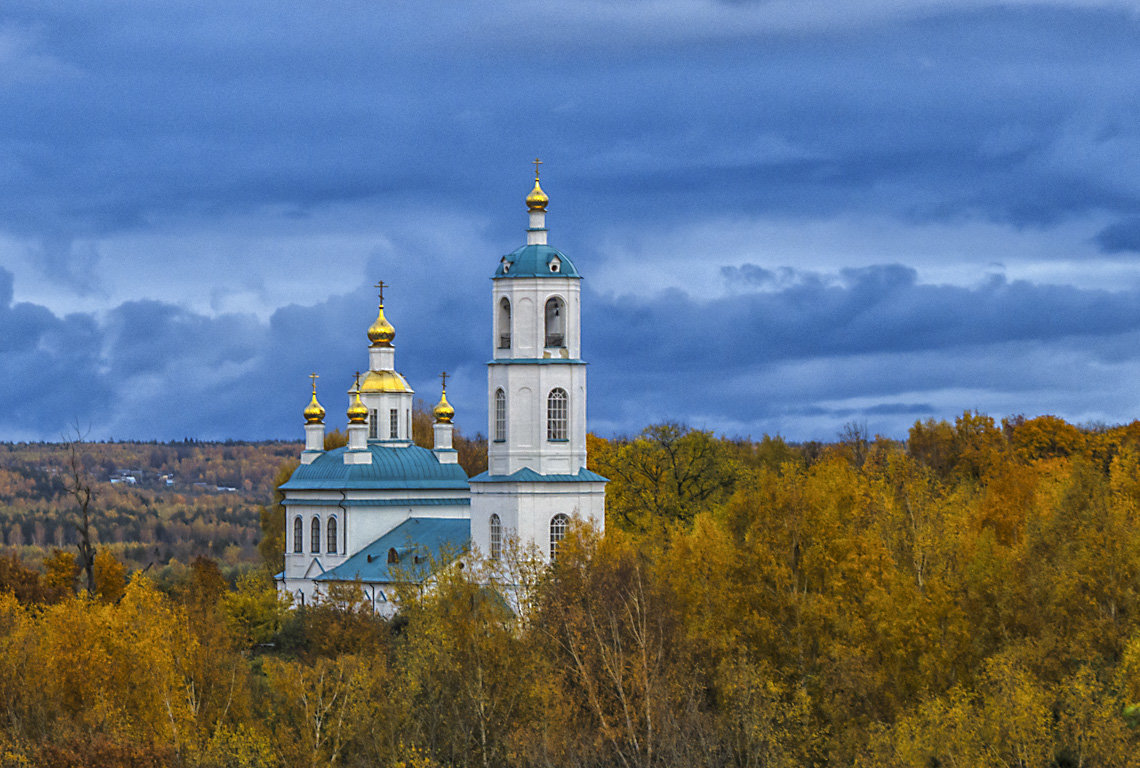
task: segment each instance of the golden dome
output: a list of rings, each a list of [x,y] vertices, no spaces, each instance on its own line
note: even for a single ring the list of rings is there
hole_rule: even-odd
[[[360,392],[359,371],[355,376],[355,387],[349,392],[354,396],[347,410],[347,416],[350,424],[361,424],[365,423],[367,419],[368,411],[361,400],[360,396]]]
[[[320,404],[317,399],[315,391],[314,390],[309,405],[303,410],[303,415],[307,423],[312,424],[318,424],[322,423],[327,411]]]
[[[315,372],[309,375],[312,387],[312,395],[310,403],[302,412],[307,424],[318,424],[322,423],[326,413],[325,409],[321,406],[316,397],[316,380],[319,376]]]
[[[447,424],[451,423],[454,417],[455,413],[454,409],[447,400],[445,389],[441,395],[439,403],[434,407],[433,412],[437,423],[443,423]]]
[[[414,393],[401,374],[394,371],[386,370],[384,371],[369,371],[364,380],[360,385],[360,391],[366,393]]]
[[[525,200],[527,206],[530,211],[541,211],[545,212],[549,199],[545,192],[541,189],[537,175],[533,189]]]
[[[385,319],[382,302],[379,306],[378,316],[372,325],[368,328],[367,335],[373,346],[389,346],[395,335],[395,328]]]

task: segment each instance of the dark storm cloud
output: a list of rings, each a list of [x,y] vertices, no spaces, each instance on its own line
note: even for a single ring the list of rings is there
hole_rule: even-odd
[[[585,295],[593,419],[607,431],[636,431],[650,417],[750,426],[749,431],[781,431],[794,418],[863,419],[904,429],[908,420],[938,413],[939,405],[922,394],[957,387],[985,400],[1046,389],[1081,391],[1091,400],[1111,394],[1117,382],[1100,380],[1087,370],[1121,362],[1119,352],[1140,337],[1140,291],[1113,293],[994,280],[970,289],[920,284],[908,268],[890,265],[807,277],[770,292],[752,290],[705,302],[676,291],[652,297]],[[298,437],[309,370],[321,372],[320,391],[332,425],[341,424],[352,369],[364,367],[372,291],[364,286],[316,305],[283,307],[267,323],[242,314],[207,317],[160,302],[126,302],[99,320],[82,314],[61,318],[38,306],[11,303],[11,276],[0,270],[0,329],[5,339],[19,339],[0,350],[6,386],[26,407],[0,415],[0,430],[26,437],[56,438],[75,422],[91,427],[93,437]],[[429,403],[439,396],[435,376],[442,366],[460,376],[454,399],[466,431],[481,431],[485,418],[483,365],[487,356],[488,321],[479,312],[485,301],[470,291],[438,291],[433,300],[394,302],[399,368]]]
[[[534,48],[536,34],[509,20],[530,7],[433,13],[417,4],[392,4],[380,15],[371,6],[215,6],[119,3],[111,13],[99,6],[13,2],[5,5],[8,35],[19,37],[33,73],[0,89],[0,149],[10,162],[0,194],[5,227],[62,236],[142,226],[153,216],[285,205],[299,212],[344,199],[419,200],[445,187],[450,206],[483,212],[503,210],[505,201],[486,194],[522,158],[540,150],[587,202],[580,225],[609,223],[629,193],[641,195],[638,215],[650,218],[719,211],[882,211],[901,217],[944,219],[966,215],[1025,223],[1051,221],[1084,210],[1127,210],[1137,203],[1137,188],[1123,167],[1114,176],[1113,163],[1136,148],[1131,109],[1140,73],[1127,66],[1140,25],[1134,16],[1107,9],[1007,8],[871,16],[873,23],[796,31],[749,24],[751,10],[723,10],[724,29],[687,31],[684,17],[656,24],[630,17],[592,23],[572,16],[559,30],[559,44]]]
[[[589,350],[593,390],[608,393],[591,401],[592,416],[603,424],[635,423],[629,413],[653,403],[654,419],[667,418],[673,403],[684,403],[692,421],[708,424],[748,423],[772,430],[775,418],[798,415],[887,417],[896,434],[908,416],[936,414],[938,406],[913,400],[924,392],[956,389],[964,392],[951,408],[986,408],[1014,397],[1040,403],[1043,392],[1067,398],[1070,415],[1081,413],[1099,387],[1127,403],[1132,399],[1119,382],[1098,380],[1105,368],[1130,362],[1133,339],[1140,334],[1140,290],[1108,292],[993,278],[973,288],[918,283],[914,270],[893,264],[832,274],[801,273],[794,269],[758,270],[746,265],[724,270],[727,277],[747,277],[767,288],[779,279],[779,289],[744,291],[704,301],[675,290],[656,296],[591,296],[589,309],[607,319],[606,330],[594,335]],[[852,399],[866,400],[863,406],[836,408],[819,402]]]
[[[1117,222],[1105,228],[1098,233],[1095,240],[1103,252],[1113,254],[1125,252],[1140,252],[1140,217],[1132,217]]]
[[[1040,285],[994,277],[976,288],[919,284],[915,270],[901,265],[884,265],[842,270],[831,276],[785,268],[775,271],[748,265],[723,270],[730,281],[740,278],[762,285],[785,283],[779,290],[741,292],[703,302],[678,291],[655,297],[627,295],[605,298],[607,324],[627,332],[603,336],[615,355],[632,361],[645,370],[705,368],[727,358],[744,366],[789,359],[877,352],[912,352],[1013,341],[1047,341],[1074,335],[1110,335],[1140,328],[1140,307],[1136,293],[1082,290],[1068,286]],[[688,351],[683,360],[659,355],[657,348],[640,343],[642,338],[665,336]]]
[[[209,232],[223,260],[244,258],[231,230],[285,219],[299,226],[344,209],[358,223],[377,211],[419,211],[422,240],[398,239],[367,262],[367,274],[393,282],[400,367],[429,402],[441,368],[456,374],[454,400],[470,432],[482,426],[489,262],[470,243],[432,235],[452,217],[467,217],[487,242],[515,242],[520,163],[540,153],[557,180],[558,245],[570,253],[595,253],[603,235],[775,217],[783,221],[998,222],[1016,229],[1086,218],[1104,224],[1094,243],[1107,254],[1140,251],[1140,133],[1135,120],[1140,71],[1134,64],[1140,16],[1114,7],[963,3],[900,9],[897,4],[862,2],[796,10],[786,3],[471,3],[437,8],[421,3],[52,3],[10,0],[0,8],[0,235],[17,239],[40,276],[95,304],[109,288],[101,237]],[[726,295],[707,300],[694,292],[585,294],[592,416],[614,430],[636,428],[648,417],[787,429],[793,417],[906,417],[945,407],[934,391],[1068,393],[1083,365],[1130,365],[1140,318],[1135,289],[1107,292],[1000,279],[970,287],[923,283],[919,262],[827,272],[811,268],[810,255],[760,265],[767,244],[757,242],[753,262],[725,268]],[[76,417],[118,437],[255,437],[296,435],[309,370],[318,370],[329,413],[342,413],[348,372],[365,365],[361,334],[375,305],[356,272],[335,289],[264,315],[204,314],[154,298],[157,287],[141,282],[91,314],[68,314],[14,299],[11,272],[0,268],[0,379],[18,407],[6,409],[0,433],[55,437]],[[1130,400],[1106,383],[1072,402],[1126,415]],[[204,271],[164,279],[204,283],[219,296],[237,290],[227,274]],[[268,247],[252,258],[263,275],[283,274]],[[714,241],[692,257],[722,264]],[[134,257],[163,260],[161,249]]]

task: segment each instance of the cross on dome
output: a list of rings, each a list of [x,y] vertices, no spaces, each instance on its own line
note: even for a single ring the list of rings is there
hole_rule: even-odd
[[[545,213],[549,198],[541,188],[539,182],[539,167],[542,163],[541,159],[536,158],[533,162],[535,166],[535,180],[534,187],[525,200],[528,209],[533,214]],[[536,226],[532,221],[532,228]],[[537,224],[538,228],[544,225]]]
[[[380,279],[374,286],[378,289],[379,301],[379,309],[377,318],[367,331],[367,335],[373,346],[390,346],[395,334],[395,329],[387,320],[384,315],[384,305],[383,292],[385,287],[392,287]]]
[[[303,414],[307,424],[321,424],[326,414],[325,410],[317,400],[316,391],[316,380],[319,376],[314,372],[309,375],[312,385],[312,390],[311,399],[309,405],[304,409]]]
[[[455,416],[455,410],[446,399],[446,381],[449,375],[445,372],[440,373],[442,391],[440,400],[433,410],[433,414],[437,424],[450,424]]]

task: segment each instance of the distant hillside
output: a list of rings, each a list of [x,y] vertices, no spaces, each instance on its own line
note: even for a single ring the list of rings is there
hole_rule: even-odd
[[[76,447],[81,465],[94,490],[93,517],[97,542],[111,548],[131,569],[166,564],[172,557],[185,562],[201,554],[234,565],[258,563],[259,507],[271,501],[273,477],[281,463],[299,455],[299,442],[217,443],[187,441],[176,443],[144,443],[134,442],[80,443]],[[65,484],[70,471],[70,447],[60,443],[0,443],[0,543],[34,565],[53,547],[73,548],[77,540],[73,522],[76,505]]]

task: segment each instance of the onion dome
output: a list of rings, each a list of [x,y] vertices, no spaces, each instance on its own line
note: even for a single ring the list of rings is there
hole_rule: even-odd
[[[353,398],[347,410],[347,416],[350,424],[361,424],[365,423],[367,419],[368,411],[361,400],[360,396],[359,373],[356,373],[355,387],[351,391]]]
[[[437,405],[434,407],[433,412],[437,423],[450,424],[454,418],[455,410],[447,400],[445,389],[441,394],[441,398]]]
[[[363,393],[410,393],[414,392],[402,375],[392,370],[385,370],[381,371],[369,371],[364,380],[359,387],[359,391]]]
[[[395,334],[395,328],[385,319],[382,302],[379,306],[378,317],[368,329],[367,334],[373,346],[390,346]]]
[[[308,406],[302,412],[307,424],[318,424],[323,423],[326,411],[317,400],[315,380],[317,374],[313,374],[312,393],[311,400]]]
[[[545,192],[541,189],[537,173],[536,175],[534,187],[525,200],[527,206],[530,211],[540,211],[545,212],[549,199]]]

